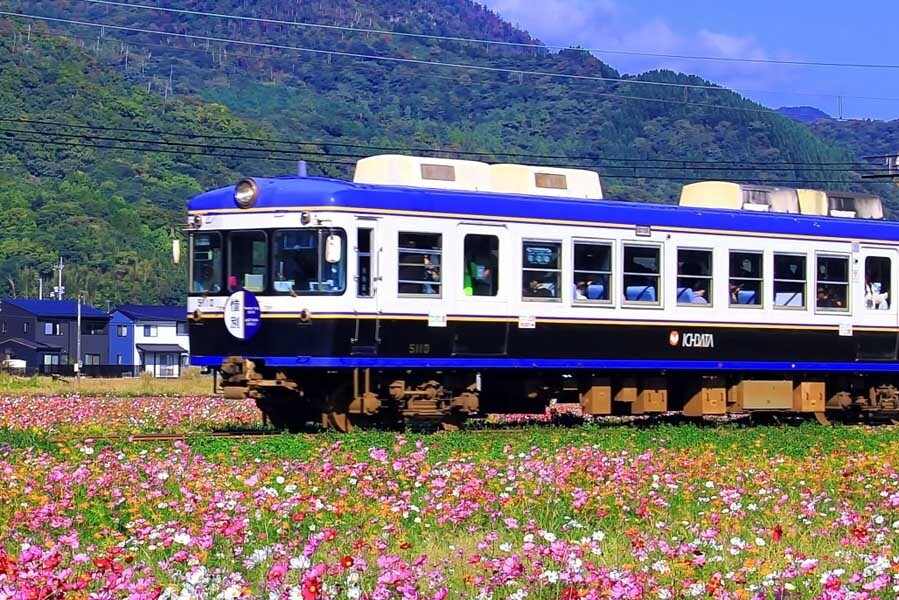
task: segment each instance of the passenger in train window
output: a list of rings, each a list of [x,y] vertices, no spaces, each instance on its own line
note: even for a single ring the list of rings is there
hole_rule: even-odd
[[[212,264],[207,264],[202,267],[199,275],[199,279],[195,282],[195,289],[194,291],[202,293],[206,292],[211,293],[215,293],[219,292],[221,287],[218,283],[214,268]]]
[[[817,293],[817,307],[822,308],[843,308],[845,305],[845,298],[841,296],[840,292],[829,286],[819,286]]]
[[[438,257],[427,254],[423,254],[424,274],[424,290],[426,294],[434,294],[438,293],[435,284],[439,284],[440,279]]]
[[[463,277],[464,294],[468,295],[481,296],[493,296],[497,295],[496,280],[496,270],[498,262],[498,240],[497,236],[487,235],[470,234],[465,236],[464,251],[464,261],[465,269]]]

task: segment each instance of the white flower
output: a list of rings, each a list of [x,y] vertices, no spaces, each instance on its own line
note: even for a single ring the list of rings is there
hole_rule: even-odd
[[[223,600],[235,600],[241,596],[241,590],[240,586],[232,584],[220,593],[217,597]]]
[[[551,584],[556,584],[559,580],[559,572],[552,570],[546,570],[539,575],[540,579],[544,579]]]
[[[192,539],[190,535],[184,532],[180,532],[173,537],[173,542],[178,544],[185,545],[189,545]]]
[[[606,535],[603,531],[594,531],[591,537],[593,541],[597,542],[601,542],[605,539]]]
[[[289,564],[290,568],[294,570],[304,570],[308,569],[311,565],[310,561],[307,557],[303,556],[298,556],[290,559]]]
[[[508,542],[503,542],[505,543],[500,544],[499,549],[504,552],[506,553],[511,552],[512,548],[512,544]]]
[[[695,597],[703,595],[705,592],[705,588],[704,584],[700,583],[691,584],[687,591],[687,594]]]
[[[161,481],[166,481],[169,477],[169,473],[165,471],[162,471],[155,476]]]
[[[277,476],[275,482],[280,485],[285,483],[285,478],[282,476]]]
[[[84,446],[81,448],[81,452],[86,455],[90,455],[94,454],[94,448],[89,446]]]

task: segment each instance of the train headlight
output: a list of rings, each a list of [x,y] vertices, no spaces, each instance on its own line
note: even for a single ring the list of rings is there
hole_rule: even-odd
[[[257,200],[259,191],[258,186],[254,180],[249,177],[238,182],[235,188],[234,199],[237,205],[241,208],[251,208]]]

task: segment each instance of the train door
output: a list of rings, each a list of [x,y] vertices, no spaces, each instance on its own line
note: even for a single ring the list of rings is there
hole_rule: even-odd
[[[461,224],[457,226],[455,249],[457,261],[461,259],[462,269],[458,276],[450,280],[455,288],[452,294],[454,299],[452,329],[452,354],[459,356],[503,356],[507,354],[509,333],[508,311],[509,297],[515,283],[508,266],[512,258],[508,229],[504,226]]]
[[[856,287],[856,307],[853,311],[857,330],[852,333],[857,342],[859,360],[896,360],[899,347],[899,304],[896,296],[899,291],[899,282],[896,277],[899,272],[899,252],[892,248],[862,246],[855,256],[853,279]]]
[[[379,219],[367,218],[357,218],[356,223],[354,250],[355,261],[354,294],[355,317],[353,321],[353,331],[351,339],[351,354],[358,356],[374,356],[378,354],[380,339],[380,308],[379,289],[381,280],[380,271],[380,262],[382,250]]]

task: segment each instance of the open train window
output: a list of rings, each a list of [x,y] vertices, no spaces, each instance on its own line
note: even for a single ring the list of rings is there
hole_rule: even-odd
[[[345,252],[333,252],[329,257],[328,246],[346,248],[346,234],[343,229],[327,228],[278,229],[272,234],[273,280],[273,293],[280,295],[342,295],[346,288],[346,267],[347,261]]]
[[[661,249],[657,246],[650,246],[623,244],[623,287],[625,304],[659,304],[660,295],[659,295],[661,275]]]
[[[442,285],[442,234],[432,233],[400,232],[398,239],[398,295],[403,296],[417,296],[422,295],[441,297]]]
[[[612,264],[612,244],[595,242],[574,242],[574,300],[578,302],[601,303],[610,303],[612,296],[611,284]]]
[[[774,277],[773,282],[773,300],[775,308],[806,308],[806,255],[774,253],[773,260]]]
[[[677,279],[676,296],[677,304],[695,306],[707,306],[711,304],[713,296],[712,266],[713,254],[711,250],[699,249],[685,249],[679,248],[677,262]]]
[[[763,272],[762,261],[764,255],[760,252],[731,251],[729,255],[729,305],[734,306],[747,306],[762,307]]]
[[[191,284],[190,293],[195,294],[214,294],[221,293],[223,288],[222,281],[222,235],[218,232],[193,233],[190,239],[190,251],[191,255],[190,268],[191,272],[190,277]]]
[[[228,234],[228,271],[227,288],[231,292],[243,289],[253,292],[262,292],[266,286],[267,258],[267,234],[262,231],[233,231]]]
[[[532,299],[561,300],[561,242],[531,241],[525,240],[522,246],[522,297],[528,300]]]
[[[891,297],[891,260],[887,257],[868,256],[865,262],[865,305],[867,309],[880,310],[889,310]]]
[[[816,308],[820,310],[833,311],[849,311],[849,305],[849,258],[845,256],[818,255],[816,258],[817,262],[816,275]]]
[[[496,235],[473,234],[467,234],[464,239],[463,274],[463,293],[468,296],[496,296],[498,292],[499,275],[498,271],[499,257],[499,239]]]

